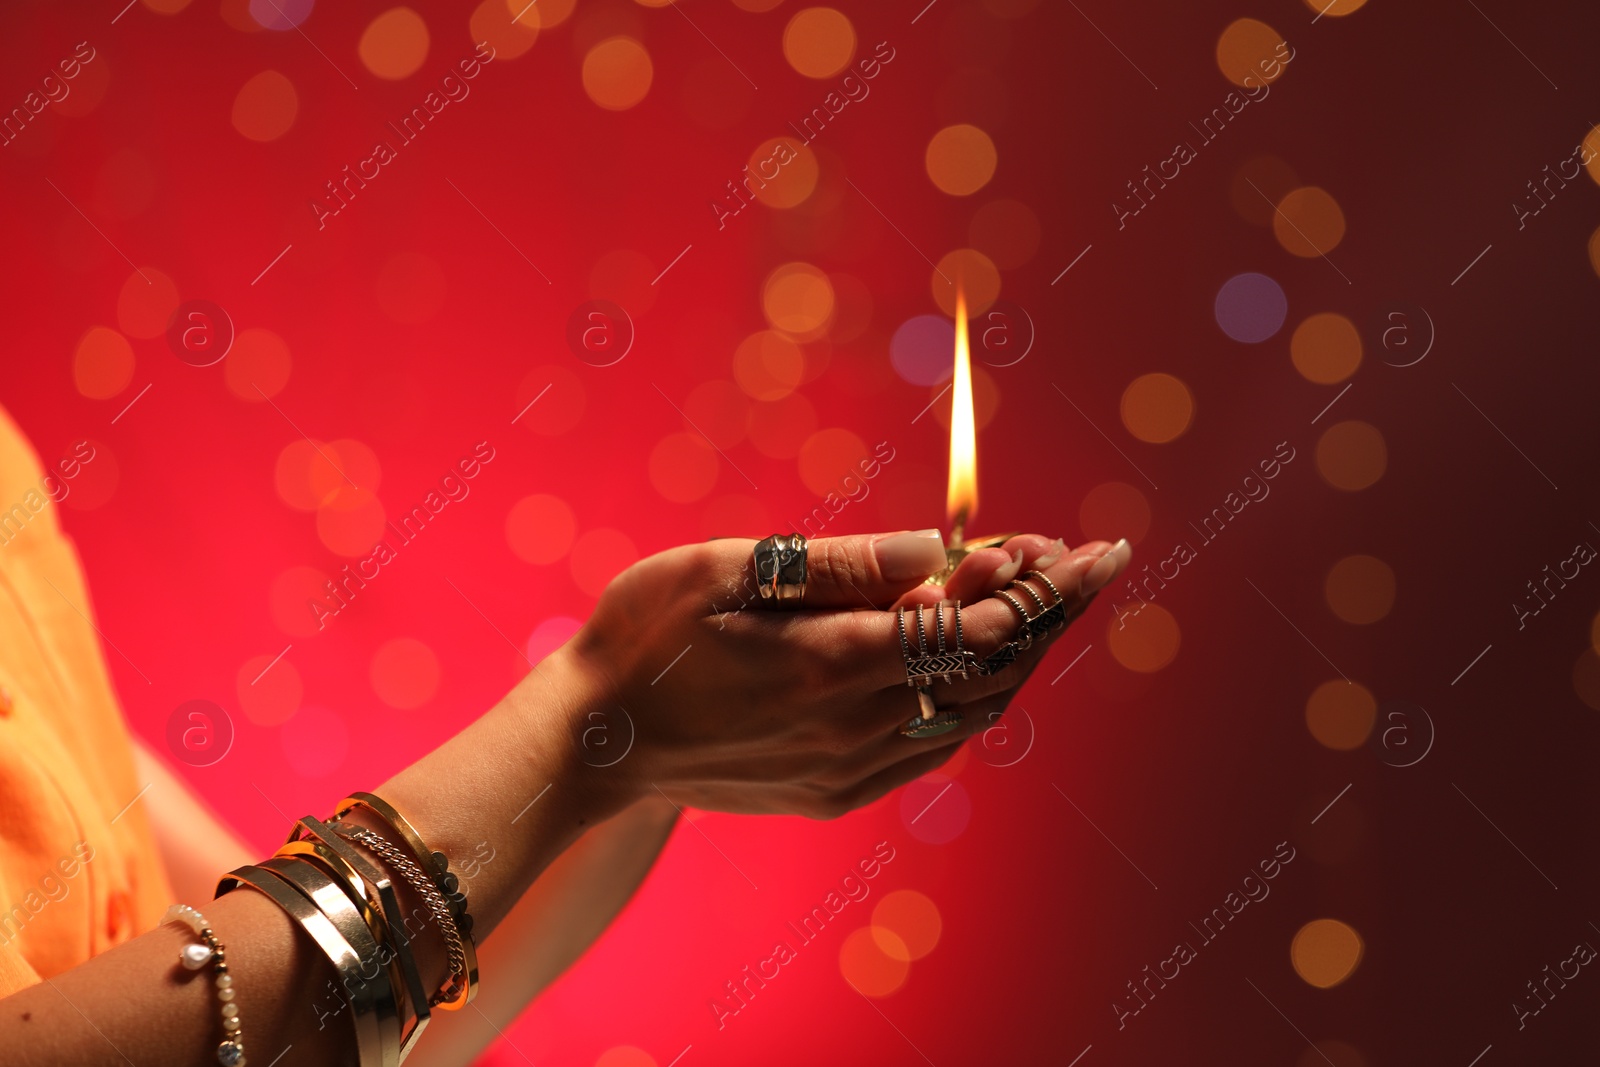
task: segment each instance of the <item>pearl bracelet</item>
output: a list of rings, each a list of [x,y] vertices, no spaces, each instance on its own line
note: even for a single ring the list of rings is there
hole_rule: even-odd
[[[178,956],[182,965],[188,971],[198,971],[209,963],[213,964],[214,983],[221,1010],[224,1039],[218,1046],[216,1056],[222,1067],[245,1067],[246,1062],[242,1037],[242,1026],[233,988],[233,979],[227,967],[225,948],[217,939],[207,920],[198,910],[184,904],[174,904],[163,916],[161,923],[178,922],[187,926],[200,939],[199,943],[185,945]]]

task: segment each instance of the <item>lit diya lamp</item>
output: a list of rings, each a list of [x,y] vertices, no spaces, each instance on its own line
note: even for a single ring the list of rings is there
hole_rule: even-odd
[[[944,584],[965,557],[981,549],[1000,546],[1016,534],[1010,533],[971,538],[966,538],[966,524],[977,514],[978,498],[975,416],[969,339],[964,295],[958,285],[956,306],[949,465],[947,488],[947,514],[952,526],[946,541],[947,567],[926,579],[929,584]]]

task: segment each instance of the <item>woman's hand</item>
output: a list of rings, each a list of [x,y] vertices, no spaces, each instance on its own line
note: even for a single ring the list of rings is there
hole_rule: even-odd
[[[728,539],[670,550],[640,562],[614,579],[585,627],[555,656],[559,672],[588,680],[576,744],[599,728],[609,750],[584,754],[590,767],[603,766],[604,789],[618,805],[657,791],[680,803],[735,812],[785,812],[828,818],[868,802],[947,760],[958,742],[989,725],[1050,643],[1043,638],[1003,673],[934,687],[940,706],[961,706],[967,718],[960,728],[935,740],[903,737],[897,729],[918,713],[916,694],[907,686],[894,613],[882,610],[903,597],[937,597],[940,591],[921,582],[944,565],[943,544],[936,531],[906,534],[820,539],[809,544],[809,580],[803,610],[790,610],[756,596],[749,539]],[[1079,591],[1092,569],[1101,586],[1126,563],[1126,553],[1100,541],[1070,554],[1049,538],[1015,538],[998,558],[969,557],[944,591],[977,594],[963,609],[967,645],[982,659],[1016,636],[1019,619],[1003,600],[983,599],[1010,564],[1045,571],[1066,598],[1068,619],[1080,612],[1093,594]]]

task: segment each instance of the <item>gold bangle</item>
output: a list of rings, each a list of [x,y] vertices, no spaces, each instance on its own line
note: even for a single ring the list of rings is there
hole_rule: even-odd
[[[352,903],[347,902],[345,916],[356,921],[338,924],[298,889],[269,870],[252,864],[238,868],[218,881],[217,898],[247,884],[275,902],[301,926],[332,963],[350,995],[360,1067],[398,1067],[397,1042],[385,1021],[395,1016],[393,987],[360,979],[362,934],[369,943],[373,940]],[[354,945],[349,935],[357,936]]]
[[[466,983],[464,992],[437,1005],[446,1010],[460,1010],[477,996],[479,977],[475,941],[471,934],[473,920],[467,910],[465,894],[460,892],[459,879],[449,870],[448,858],[444,853],[430,850],[425,841],[407,818],[381,797],[367,792],[354,792],[341,801],[329,821],[335,823],[358,807],[371,811],[398,834],[414,855],[417,863],[439,888],[455,917],[466,961],[465,966]]]
[[[402,1062],[408,1056],[430,1021],[431,1009],[404,923],[404,915],[391,878],[357,854],[347,855],[314,838],[289,842],[278,849],[274,860],[261,865],[277,871],[277,861],[290,860],[306,863],[348,896],[380,943],[391,950],[390,982],[398,987],[403,982],[407,1006],[413,1018],[412,1028],[407,1032],[402,1023],[400,1055]]]

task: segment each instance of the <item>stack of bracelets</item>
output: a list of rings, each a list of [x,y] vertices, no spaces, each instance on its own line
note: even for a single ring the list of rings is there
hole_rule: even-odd
[[[370,793],[352,793],[326,822],[309,817],[299,820],[286,842],[271,859],[234,870],[218,882],[217,897],[246,885],[264,894],[289,914],[330,960],[343,986],[352,1010],[360,1067],[397,1067],[414,1048],[434,1009],[459,1010],[475,997],[478,986],[476,951],[466,899],[443,853],[430,851],[409,821],[384,800]],[[245,1043],[225,951],[201,913],[179,904],[165,918],[188,925],[201,943],[186,945],[179,959],[190,971],[212,964],[223,1023],[223,1039],[216,1052],[222,1067],[245,1067]],[[431,992],[424,987],[411,944],[413,930],[396,894],[396,876],[422,901],[429,921],[437,923],[447,946],[450,974],[443,987]],[[385,824],[392,837],[343,820],[358,808]]]

